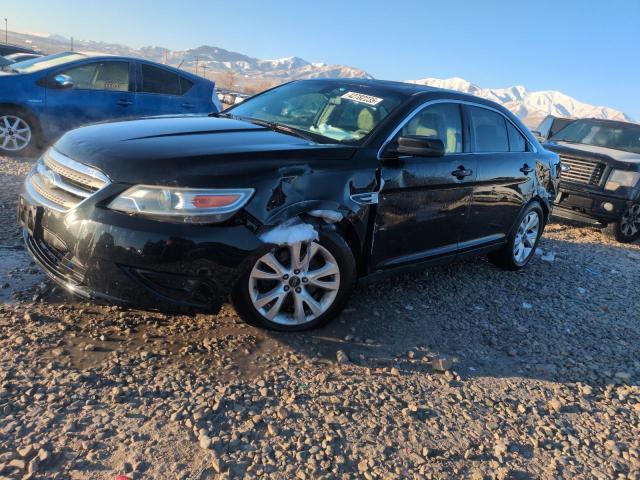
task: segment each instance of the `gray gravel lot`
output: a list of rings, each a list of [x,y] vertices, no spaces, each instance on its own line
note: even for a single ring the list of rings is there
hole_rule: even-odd
[[[548,225],[538,257],[523,272],[511,273],[496,269],[483,258],[390,279],[357,290],[347,310],[331,326],[308,333],[282,335],[243,325],[229,306],[218,315],[176,316],[87,304],[71,298],[50,283],[27,259],[15,220],[16,194],[33,161],[0,157],[0,479],[112,479],[120,473],[134,479],[272,478],[276,479],[365,478],[395,479],[428,478],[640,478],[640,246],[616,244],[596,229],[562,224]]]

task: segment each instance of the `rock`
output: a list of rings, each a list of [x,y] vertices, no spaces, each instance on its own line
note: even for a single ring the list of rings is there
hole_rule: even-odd
[[[84,351],[91,352],[96,350],[96,349],[95,345],[91,344],[86,344],[84,348]]]
[[[207,435],[201,435],[199,438],[199,444],[202,449],[207,450],[211,448],[212,443],[212,439]]]
[[[562,403],[559,399],[555,398],[547,402],[547,409],[551,412],[560,412],[562,408],[563,404]]]
[[[346,353],[342,350],[338,350],[336,353],[336,357],[338,364],[347,364],[351,361],[350,360]]]
[[[508,449],[508,443],[503,439],[498,439],[494,445],[494,453],[496,457],[501,457],[505,455],[507,453]]]
[[[436,371],[444,372],[450,370],[453,364],[453,360],[450,356],[438,355],[432,359],[432,363],[433,367]]]
[[[212,467],[216,474],[221,474],[224,468],[223,462],[222,461],[217,454],[214,453],[212,457]]]
[[[289,416],[289,411],[284,407],[280,407],[277,411],[277,416],[280,420],[284,420],[288,418]]]
[[[9,467],[15,468],[21,470],[25,470],[27,466],[26,462],[24,460],[20,459],[12,459],[8,464]]]
[[[619,371],[615,373],[615,378],[620,381],[624,383],[628,383],[631,379],[631,374],[627,372],[621,371]]]

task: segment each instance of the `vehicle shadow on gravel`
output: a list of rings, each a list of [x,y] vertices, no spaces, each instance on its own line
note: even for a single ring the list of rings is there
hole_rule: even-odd
[[[432,359],[443,356],[454,361],[452,370],[462,377],[524,377],[547,381],[599,384],[615,382],[637,383],[640,370],[640,323],[638,319],[640,299],[634,286],[640,285],[640,250],[637,245],[605,244],[585,238],[578,229],[576,242],[544,237],[538,256],[522,272],[506,272],[498,269],[482,258],[389,279],[357,290],[349,306],[336,321],[322,329],[302,334],[267,334],[307,358],[320,357],[335,363],[337,350],[343,350],[354,363],[384,372],[396,374],[416,372],[428,374],[435,371]],[[562,226],[554,226],[553,236],[562,233]]]
[[[314,331],[290,334],[268,331],[244,325],[228,305],[219,315],[174,316],[138,311],[128,313],[106,307],[106,312],[91,318],[85,327],[79,327],[74,342],[66,346],[82,365],[97,365],[114,349],[120,348],[126,341],[120,338],[107,348],[84,351],[87,343],[95,343],[96,332],[109,326],[120,316],[120,331],[134,330],[134,337],[126,340],[127,348],[154,349],[153,345],[146,345],[149,337],[171,343],[174,351],[186,351],[198,360],[199,368],[212,368],[216,365],[206,360],[214,344],[218,353],[233,361],[237,376],[247,379],[257,376],[267,365],[260,365],[264,360],[282,353],[326,365],[329,369],[336,365],[338,349],[344,351],[352,364],[385,375],[443,375],[445,379],[476,377],[524,377],[546,381],[571,382],[598,385],[614,382],[637,383],[640,370],[640,325],[637,314],[640,309],[640,298],[633,294],[633,285],[640,285],[640,248],[636,245],[606,244],[593,237],[593,231],[556,224],[542,241],[539,253],[527,268],[519,272],[504,272],[482,258],[395,277],[358,288],[344,312],[330,324]],[[74,299],[50,283],[38,297],[49,304],[73,308],[84,316],[90,306]],[[188,333],[179,338],[169,335],[174,325],[178,329],[187,328]],[[435,366],[452,363],[449,374],[438,373]],[[227,350],[233,349],[239,353],[229,356]]]

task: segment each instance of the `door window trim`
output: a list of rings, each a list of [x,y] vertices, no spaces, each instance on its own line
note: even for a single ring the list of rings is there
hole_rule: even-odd
[[[538,149],[531,143],[526,135],[521,128],[500,111],[492,107],[478,103],[469,101],[454,99],[437,99],[426,101],[417,107],[402,120],[387,138],[377,152],[377,159],[381,160],[383,151],[407,123],[423,110],[431,105],[443,103],[453,103],[461,105],[467,105],[486,109],[497,113],[502,116],[505,120],[510,122],[523,136],[527,144],[529,151],[520,153],[538,153]],[[448,154],[444,156],[465,155],[477,155],[496,154],[515,153],[513,152],[478,152],[471,151]],[[463,130],[467,128],[468,119],[463,115],[462,119],[463,123]]]

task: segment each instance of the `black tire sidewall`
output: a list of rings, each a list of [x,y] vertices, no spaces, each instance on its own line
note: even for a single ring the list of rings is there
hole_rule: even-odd
[[[632,243],[640,238],[640,231],[636,232],[633,236],[628,236],[622,231],[622,227],[621,223],[622,217],[621,217],[620,221],[609,225],[609,231],[616,240],[621,243]]]
[[[300,325],[283,325],[270,321],[262,316],[254,307],[249,293],[249,277],[256,260],[266,253],[265,251],[243,267],[243,271],[234,285],[231,295],[231,301],[239,316],[249,324],[273,330],[294,332],[317,328],[325,324],[335,317],[342,310],[349,299],[356,283],[357,275],[355,260],[350,248],[343,238],[334,232],[326,231],[321,231],[319,235],[319,243],[328,250],[334,256],[340,270],[340,285],[337,296],[328,310],[311,322]]]
[[[34,155],[37,151],[39,147],[40,135],[40,130],[39,123],[32,114],[27,111],[13,108],[8,108],[0,110],[0,117],[6,115],[10,115],[18,117],[28,124],[31,130],[31,139],[29,144],[23,149],[19,151],[10,151],[0,148],[0,156],[15,157],[26,157]]]

